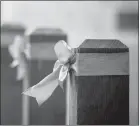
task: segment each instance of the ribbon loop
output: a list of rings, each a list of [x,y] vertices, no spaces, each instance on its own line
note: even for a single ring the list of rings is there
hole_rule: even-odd
[[[61,64],[59,60],[57,60],[54,65],[53,72],[58,68],[59,68],[60,65],[64,65],[62,64]]]

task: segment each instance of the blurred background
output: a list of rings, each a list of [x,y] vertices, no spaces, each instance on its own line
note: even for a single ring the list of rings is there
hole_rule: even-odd
[[[1,73],[1,125],[20,125],[26,121],[31,125],[56,125],[61,125],[65,124],[65,96],[63,92],[59,87],[48,101],[39,108],[34,98],[29,98],[29,102],[27,105],[22,98],[21,93],[23,89],[22,81],[16,81],[16,68],[12,69],[8,66],[12,62],[12,58],[9,53],[7,49],[8,45],[12,43],[16,35],[28,36],[30,42],[32,47],[31,54],[32,56],[30,73],[30,86],[31,86],[37,83],[52,71],[53,65],[56,59],[55,55],[53,51],[53,46],[57,41],[62,39],[69,43],[73,47],[77,47],[86,39],[117,39],[119,40],[129,47],[130,53],[130,83],[129,87],[130,91],[130,102],[129,106],[130,120],[130,124],[134,125],[138,125],[138,1],[64,1],[6,1],[2,1],[1,4]],[[23,120],[23,111],[28,111],[28,120]],[[24,105],[29,106],[24,108]]]

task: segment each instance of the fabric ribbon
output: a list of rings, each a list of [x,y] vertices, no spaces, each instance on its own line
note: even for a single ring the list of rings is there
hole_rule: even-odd
[[[62,85],[63,87],[63,82],[67,76],[68,73],[70,69],[72,69],[76,71],[75,60],[76,62],[76,54],[74,50],[70,46],[69,47],[65,41],[61,40],[62,41],[57,42],[54,47],[55,52],[58,59],[55,63],[54,65],[53,72],[47,76],[41,81],[37,84],[32,87],[31,87],[24,92],[22,94],[30,96],[36,98],[38,105],[40,105],[44,103],[52,94],[59,84],[63,89]]]
[[[22,80],[24,78],[25,72],[25,68],[27,59],[30,59],[31,55],[30,57],[30,47],[31,47],[29,42],[28,41],[24,41],[26,40],[22,37],[18,35],[18,36],[15,37],[14,41],[10,46],[9,44],[8,50],[13,59],[13,61],[10,65],[11,68],[17,67],[17,77],[16,79],[18,80]]]

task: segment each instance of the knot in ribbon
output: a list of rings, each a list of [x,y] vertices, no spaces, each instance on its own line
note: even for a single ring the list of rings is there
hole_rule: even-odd
[[[27,95],[36,98],[37,101],[39,105],[40,105],[46,101],[52,94],[53,92],[59,84],[63,89],[62,85],[64,80],[65,80],[70,69],[72,69],[76,71],[75,60],[76,62],[76,54],[74,50],[68,45],[67,44],[65,41],[61,40],[62,41],[57,42],[54,47],[55,52],[58,59],[55,63],[54,65],[53,72],[47,76],[41,81],[37,84],[32,87],[31,87],[24,92],[22,93],[25,95]]]
[[[76,69],[73,64],[75,63],[76,59],[76,54],[73,49],[69,46],[63,41],[58,41],[60,42],[56,43],[54,50],[55,49],[56,56],[57,54],[58,59],[55,63],[53,70],[54,71],[61,66],[61,68],[59,74],[59,81],[64,81],[64,79],[65,79],[67,75],[69,70],[71,69],[69,68],[73,68],[75,71]]]
[[[9,44],[8,50],[13,59],[13,61],[10,65],[11,68],[17,67],[17,80],[20,80],[24,78],[25,72],[25,67],[27,59],[30,59],[31,55],[30,57],[30,47],[31,47],[29,42],[24,40],[24,38],[18,35],[18,36],[15,37],[14,41],[10,46]]]

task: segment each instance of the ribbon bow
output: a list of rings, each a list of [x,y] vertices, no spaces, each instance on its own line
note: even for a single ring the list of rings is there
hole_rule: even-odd
[[[58,85],[60,85],[62,88],[62,85],[61,85],[65,79],[70,69],[74,69],[76,71],[75,63],[76,59],[76,54],[73,49],[69,46],[68,47],[67,43],[62,40],[58,42],[57,42],[54,47],[55,52],[58,58],[54,65],[53,72],[47,76],[41,81],[37,84],[32,87],[31,87],[24,92],[22,93],[25,95],[26,95],[37,98],[36,99],[38,104],[40,105],[46,101],[52,94]]]
[[[9,44],[8,50],[13,59],[13,61],[10,65],[11,68],[17,67],[17,80],[22,80],[24,77],[25,73],[25,69],[26,59],[30,59],[31,55],[30,57],[30,46],[29,42],[24,40],[21,36],[16,36],[13,43],[10,45]]]

